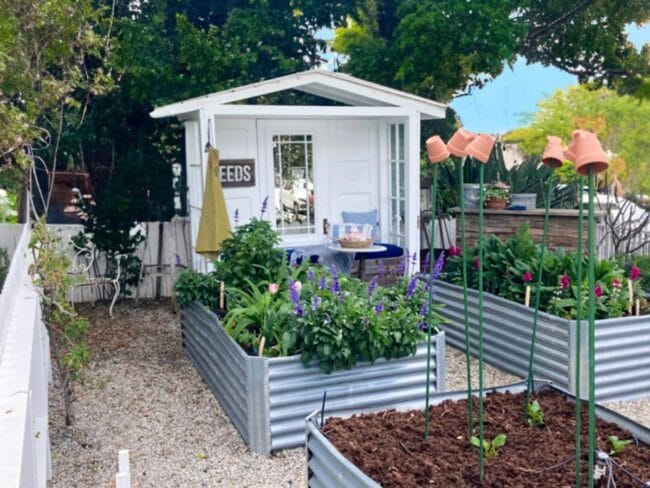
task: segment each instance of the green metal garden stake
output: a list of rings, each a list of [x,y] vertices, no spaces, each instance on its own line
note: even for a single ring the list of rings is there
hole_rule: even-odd
[[[484,216],[483,208],[484,202],[484,196],[483,192],[484,182],[484,165],[479,163],[479,194],[478,225],[478,336],[479,386],[479,398],[478,409],[479,431],[479,474],[481,482],[484,476],[484,455],[482,447],[484,442],[483,393],[483,238]]]
[[[594,179],[593,166],[589,164],[588,173],[588,186],[589,190],[588,213],[588,325],[588,339],[589,347],[588,351],[589,361],[589,394],[588,417],[588,484],[589,488],[594,488],[594,457],[596,445],[595,440],[595,248],[594,229],[595,225],[594,218]]]
[[[463,169],[466,157],[463,157],[459,162],[457,170],[458,177],[460,218],[461,242],[461,252],[463,287],[464,327],[465,351],[466,364],[467,386],[468,397],[467,398],[469,439],[473,434],[473,427],[474,429],[473,416],[472,387],[471,374],[471,357],[469,327],[468,298],[467,254],[465,218],[464,174]]]
[[[434,230],[435,224],[438,174],[438,164],[433,167],[431,193],[431,239],[429,253],[429,276],[428,297],[427,320],[427,360],[426,377],[425,410],[425,415],[424,438],[428,438],[429,430],[429,420],[430,414],[429,410],[430,398],[431,343],[432,330],[433,326],[432,320],[433,296],[433,281],[435,238]]]
[[[582,198],[584,181],[583,177],[579,177],[578,182],[579,193],[578,212],[578,240],[576,254],[577,281],[576,286],[577,291],[576,302],[576,326],[575,359],[575,389],[576,393],[575,412],[575,452],[576,456],[575,477],[575,488],[581,488],[581,382],[581,359],[580,355],[581,347],[582,296],[583,264],[583,203]]]
[[[539,310],[542,284],[547,237],[551,198],[551,194],[553,186],[553,180],[554,170],[551,166],[551,172],[548,180],[545,198],[545,208],[539,268],[536,287],[532,330],[527,377],[527,388],[524,408],[524,412],[526,419],[532,388],[534,361],[534,357]]]

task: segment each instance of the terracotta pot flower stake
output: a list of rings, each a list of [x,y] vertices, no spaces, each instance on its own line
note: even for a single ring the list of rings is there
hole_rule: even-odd
[[[483,264],[484,204],[484,164],[479,165],[479,196],[478,219],[478,360],[479,376],[478,387],[479,391],[478,408],[479,446],[484,446],[484,421],[483,417],[484,403],[483,378],[483,268]],[[495,143],[495,138],[487,134],[479,134],[467,147],[467,154],[482,163],[487,163]],[[482,482],[484,474],[484,450],[479,447],[479,476]]]
[[[588,289],[596,291],[595,277],[595,218],[594,213],[595,175],[606,170],[609,164],[607,155],[602,148],[595,134],[585,130],[575,130],[572,134],[572,139],[571,143],[565,152],[565,156],[574,163],[578,174],[587,177],[589,193],[588,206]],[[594,484],[594,467],[596,444],[595,425],[596,421],[595,412],[595,321],[596,293],[588,293],[588,321],[589,325],[588,336],[589,397],[588,418],[588,486],[592,488]],[[576,486],[579,486],[578,468],[579,462],[576,462]],[[578,430],[579,425],[576,425],[576,438]],[[579,461],[577,452],[575,461]]]
[[[459,128],[453,135],[447,144],[447,148],[451,154],[458,158],[456,166],[458,181],[459,203],[460,211],[461,251],[467,249],[466,242],[465,210],[464,187],[464,173],[463,168],[467,155],[467,147],[477,135],[462,128]],[[468,416],[468,433],[470,439],[473,434],[473,405],[472,398],[471,365],[469,326],[468,301],[468,292],[467,257],[463,252],[462,261],[463,298],[464,312],[464,335],[468,402],[467,400]]]
[[[542,163],[552,170],[547,183],[545,199],[545,210],[543,224],[543,230],[537,281],[535,288],[535,295],[533,319],[527,376],[527,392],[523,411],[526,412],[526,422],[528,422],[530,395],[532,394],[533,382],[534,356],[535,351],[538,319],[542,285],[545,253],[547,245],[548,223],[550,210],[551,194],[554,183],[553,176],[554,170],[562,166],[564,158],[564,151],[562,145],[562,141],[559,137],[551,136],[547,136],[547,143],[542,156]]]
[[[432,136],[426,142],[427,155],[430,162],[434,165],[433,170],[431,193],[431,209],[430,234],[432,237],[429,252],[429,277],[428,296],[427,319],[427,355],[426,378],[426,388],[424,437],[427,438],[429,433],[429,422],[430,382],[431,358],[431,339],[433,327],[432,323],[434,266],[433,251],[434,253],[434,230],[436,211],[437,189],[439,164],[448,158],[450,154],[443,140],[438,136]]]

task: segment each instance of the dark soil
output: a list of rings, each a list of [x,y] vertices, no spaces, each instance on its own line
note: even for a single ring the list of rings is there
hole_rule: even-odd
[[[323,432],[340,452],[370,477],[386,488],[395,487],[457,486],[508,487],[573,487],[575,482],[574,403],[551,391],[541,391],[536,397],[542,408],[545,423],[544,427],[528,427],[524,422],[523,408],[525,394],[496,393],[488,395],[485,402],[485,439],[491,439],[503,432],[508,439],[496,456],[485,460],[485,473],[483,483],[478,480],[478,450],[469,446],[466,401],[447,401],[431,408],[430,434],[427,440],[423,439],[424,411],[399,412],[390,410],[381,413],[360,415],[345,419],[336,418],[328,419]],[[612,459],[639,479],[650,480],[650,447],[635,441]],[[609,453],[609,436],[615,435],[620,439],[633,439],[632,435],[611,423],[597,420],[597,447]],[[586,486],[587,474],[587,412],[585,403],[582,412],[583,485]],[[638,487],[639,483],[619,468],[613,467],[617,487]],[[560,467],[550,468],[564,461],[569,461]]]

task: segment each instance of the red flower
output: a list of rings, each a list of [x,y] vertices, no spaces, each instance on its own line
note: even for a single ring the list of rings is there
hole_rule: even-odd
[[[475,271],[478,271],[480,266],[480,261],[478,257],[475,257],[474,260],[474,267]]]
[[[629,278],[632,281],[639,279],[641,277],[641,273],[639,268],[636,265],[632,267]]]
[[[612,282],[612,286],[615,288],[620,288],[621,284],[621,282],[618,278],[614,278],[614,280]]]
[[[462,249],[459,247],[454,246],[450,246],[448,250],[448,255],[451,256],[460,256],[462,253]]]
[[[568,275],[568,274],[565,273],[561,278],[560,281],[560,285],[562,289],[568,289],[570,285],[570,279]]]
[[[531,272],[530,271],[526,271],[523,275],[523,280],[524,282],[528,282],[532,281],[533,277]]]
[[[594,292],[596,297],[598,298],[602,297],[603,293],[603,289],[602,288],[599,284],[595,286]]]

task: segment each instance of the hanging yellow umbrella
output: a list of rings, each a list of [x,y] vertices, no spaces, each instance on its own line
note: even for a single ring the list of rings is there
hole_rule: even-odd
[[[211,146],[208,150],[208,164],[203,203],[195,251],[209,259],[218,259],[222,241],[231,236],[231,227],[224,195],[219,175],[219,151]]]

